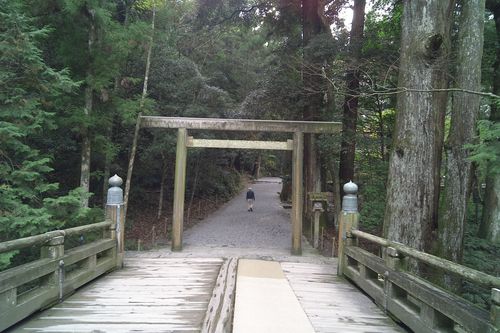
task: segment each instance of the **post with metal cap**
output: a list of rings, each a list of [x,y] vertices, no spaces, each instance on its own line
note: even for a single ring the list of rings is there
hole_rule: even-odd
[[[117,261],[117,267],[123,267],[124,249],[124,210],[123,191],[120,187],[123,183],[123,179],[116,174],[109,179],[109,183],[110,187],[107,194],[106,214],[106,218],[112,221],[115,225],[111,229],[116,229],[117,249],[117,255],[116,253]]]
[[[358,204],[357,197],[358,186],[350,180],[349,182],[344,185],[343,189],[346,194],[343,198],[342,203],[342,209],[339,218],[339,242],[337,275],[343,275],[343,270],[346,264],[346,260],[344,254],[344,247],[353,244],[354,238],[351,233],[351,229],[357,229],[359,222]]]

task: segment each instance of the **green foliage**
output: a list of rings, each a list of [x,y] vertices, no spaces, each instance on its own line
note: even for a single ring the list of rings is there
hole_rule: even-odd
[[[500,245],[493,243],[481,238],[477,237],[477,233],[479,226],[477,221],[474,221],[474,212],[473,205],[469,204],[468,219],[465,232],[464,245],[463,264],[468,267],[481,271],[493,276],[500,276]],[[482,288],[470,283],[464,283],[462,292],[462,296],[473,303],[484,308],[488,309],[491,302],[490,298],[491,290],[487,288]]]
[[[386,198],[387,167],[388,163],[384,161],[378,160],[372,158],[360,157],[358,163],[362,166],[363,172],[359,175],[360,181],[359,193],[360,219],[362,228],[368,232],[376,234],[380,234],[384,218]]]
[[[471,153],[470,160],[471,160],[479,164],[484,171],[489,164],[488,172],[492,174],[496,174],[500,172],[500,123],[494,122],[487,120],[481,120],[478,122],[479,142],[473,145],[469,145],[465,148],[471,148]]]
[[[75,89],[78,85],[70,79],[67,71],[57,71],[46,65],[38,45],[50,30],[35,28],[32,19],[25,15],[21,2],[1,0],[0,5],[0,76],[0,140],[2,144],[0,151],[0,241],[37,234],[53,229],[61,227],[67,217],[73,214],[80,214],[80,206],[73,205],[65,210],[66,214],[59,209],[68,202],[80,197],[81,193],[71,193],[65,196],[54,196],[58,188],[58,184],[47,179],[51,171],[51,156],[40,151],[37,147],[39,143],[37,139],[45,129],[55,129],[54,115],[57,111],[57,99]],[[2,266],[8,265],[15,253],[1,255],[0,261]]]

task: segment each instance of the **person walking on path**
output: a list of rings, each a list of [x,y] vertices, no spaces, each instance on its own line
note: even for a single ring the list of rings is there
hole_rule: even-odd
[[[253,206],[255,199],[255,195],[252,189],[253,188],[248,188],[248,190],[246,194],[246,198],[248,206],[248,211],[253,211]]]

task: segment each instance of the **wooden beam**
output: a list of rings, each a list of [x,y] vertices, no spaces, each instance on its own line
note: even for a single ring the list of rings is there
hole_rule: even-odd
[[[236,149],[251,149],[274,150],[293,150],[293,141],[289,140],[285,142],[273,141],[256,141],[234,140],[221,140],[195,139],[192,137],[188,137],[187,147],[196,148],[213,148]]]
[[[178,131],[177,145],[175,170],[174,191],[173,223],[172,242],[172,251],[182,251],[182,242],[183,226],[184,210],[186,171],[187,153],[187,149],[186,145],[187,141],[187,132],[186,128],[179,128]]]
[[[336,133],[340,132],[342,127],[341,123],[335,122],[303,121],[269,120],[233,119],[201,118],[160,117],[160,116],[141,116],[141,128],[175,128],[198,129],[230,131],[243,131],[266,132],[288,132],[293,133],[297,132],[308,133]]]
[[[301,243],[302,233],[302,223],[303,201],[303,151],[304,135],[300,132],[295,132],[293,143],[294,147],[292,157],[292,255],[301,255],[302,251]]]

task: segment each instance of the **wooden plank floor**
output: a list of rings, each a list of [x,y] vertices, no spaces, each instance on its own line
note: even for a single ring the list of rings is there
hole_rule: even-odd
[[[337,277],[336,267],[322,264],[303,263],[281,262],[283,270],[302,306],[317,333],[334,332],[406,332],[384,314],[372,301],[355,287],[342,278]]]
[[[147,258],[135,257],[127,259],[125,268],[111,273],[86,286],[63,302],[22,322],[7,332],[200,332],[201,327],[223,259],[219,258]],[[280,262],[282,269],[301,305],[316,332],[405,332],[389,319],[371,300],[343,278],[337,277],[335,265],[315,262]]]
[[[199,332],[216,279],[223,260],[207,258],[198,259],[190,258],[157,258],[153,259],[133,258],[126,260],[125,268],[114,272],[82,289],[61,303],[12,328],[9,332]]]

